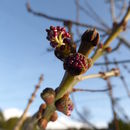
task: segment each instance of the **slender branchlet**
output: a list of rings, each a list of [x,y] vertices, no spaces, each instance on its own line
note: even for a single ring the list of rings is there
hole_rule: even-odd
[[[99,72],[99,74],[93,74],[85,76],[80,75],[76,77],[75,78],[80,81],[92,78],[99,78],[106,79],[113,76],[119,76],[120,74],[120,73],[119,69],[112,69],[111,71],[107,72]]]
[[[15,126],[13,130],[19,130],[23,123],[26,119],[27,117],[27,113],[30,107],[36,96],[36,94],[40,87],[43,80],[43,75],[41,75],[39,79],[39,82],[38,83],[35,87],[35,89],[31,96],[25,109],[22,115]]]

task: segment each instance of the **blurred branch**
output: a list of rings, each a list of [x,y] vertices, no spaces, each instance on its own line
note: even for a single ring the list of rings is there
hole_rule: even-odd
[[[38,112],[37,112],[24,123],[23,128],[22,130],[33,130],[35,123],[37,123],[37,119],[38,121],[37,116]]]
[[[97,130],[97,128],[87,120],[84,116],[84,115],[81,114],[77,107],[75,100],[74,95],[72,95],[72,99],[75,107],[75,110],[77,114],[83,122],[87,123],[90,127],[92,127],[93,130]]]
[[[114,28],[113,29],[111,33],[107,39],[106,40],[103,46],[103,48],[98,48],[95,52],[92,57],[93,62],[94,62],[101,56],[106,52],[106,48],[109,47],[109,46],[112,41],[113,40],[118,37],[119,34],[123,31],[124,31],[125,28],[127,23],[130,18],[130,7],[128,7],[128,9],[124,17],[120,23]]]
[[[127,114],[125,112],[123,108],[123,107],[120,106],[118,102],[115,103],[117,104],[115,104],[117,109],[122,115],[124,119],[128,122],[129,122],[129,118]]]
[[[115,11],[115,5],[114,0],[110,0],[110,10],[112,18],[112,21],[115,22],[116,22]]]
[[[79,22],[79,14],[80,12],[79,7],[79,3],[80,1],[79,0],[75,0],[76,10],[76,21]],[[78,36],[81,37],[81,36],[78,26],[76,26],[76,31]]]
[[[114,130],[119,130],[119,124],[117,119],[117,115],[115,111],[115,105],[116,101],[113,96],[112,87],[111,83],[109,78],[106,80],[109,91],[109,95],[111,103],[111,106],[114,118]],[[106,55],[104,57],[106,65],[106,71],[109,71],[108,64],[109,61]]]
[[[125,0],[123,0],[122,3],[123,3],[121,9],[120,7],[120,11],[117,17],[115,18],[118,19],[119,19],[125,11],[127,7],[126,5],[127,5]]]
[[[128,60],[123,60],[117,61],[116,60],[117,64],[130,63],[130,62],[129,58]],[[105,64],[105,62],[99,62],[97,63],[93,64],[96,66],[106,65]],[[106,64],[111,65],[115,64],[115,62],[111,61],[110,61]]]
[[[130,70],[126,64],[123,64],[124,69],[126,69],[129,74],[130,72]]]
[[[82,23],[75,21],[72,20],[59,18],[50,16],[43,13],[37,12],[32,9],[29,2],[27,4],[27,8],[28,12],[29,12],[37,16],[45,18],[51,20],[64,23],[72,23],[74,25],[84,27],[90,28],[94,28],[94,27],[98,30],[103,32],[107,32],[105,33],[110,34],[111,31],[105,23],[103,21],[102,25],[103,25],[109,30],[104,29],[100,27],[87,24],[83,23]],[[124,44],[130,48],[130,44],[125,40],[127,39],[125,39],[120,36],[117,37],[124,43]],[[99,16],[96,14],[98,18],[95,19],[99,19]],[[90,8],[92,8],[91,6]],[[79,6],[80,8],[80,5]]]
[[[38,83],[35,87],[35,89],[31,96],[25,109],[22,115],[18,121],[15,127],[14,126],[14,130],[19,130],[26,118],[27,113],[30,107],[36,96],[36,94],[38,90],[39,89],[41,84],[43,80],[43,75],[41,75]]]
[[[106,30],[102,28],[96,26],[90,25],[84,23],[80,23],[72,20],[60,18],[50,16],[44,13],[34,11],[31,7],[29,2],[28,2],[26,7],[27,7],[28,12],[32,13],[34,15],[45,18],[51,20],[64,23],[69,22],[70,22],[74,25],[80,26],[83,27],[91,28],[95,27],[97,30],[105,32]]]
[[[84,89],[74,88],[73,87],[72,92],[106,92],[110,90],[108,89],[104,89],[98,90],[100,89],[95,90],[89,89]]]
[[[116,51],[120,48],[121,44],[121,41],[120,40],[116,47],[112,49],[111,53]]]
[[[89,3],[90,2],[85,1],[87,8],[84,8],[80,5],[79,4],[80,8],[81,9],[86,13],[86,15],[92,16],[91,17],[102,26],[106,28],[104,29],[109,29],[108,25],[103,21],[103,20],[92,7]],[[88,7],[88,11],[86,10]]]
[[[119,35],[118,38],[120,41],[124,43],[124,45],[126,45],[130,50],[130,42],[127,41],[123,36]]]
[[[121,73],[120,78],[124,86],[128,96],[130,99],[130,91],[127,84],[125,79],[123,75]],[[114,60],[116,67],[119,68],[118,65],[119,64],[115,61],[117,60]]]

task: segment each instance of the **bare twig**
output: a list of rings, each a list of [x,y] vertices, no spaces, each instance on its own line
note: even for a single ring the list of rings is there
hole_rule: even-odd
[[[120,78],[124,86],[128,96],[130,99],[130,91],[127,84],[125,79],[123,75],[122,74],[121,72]],[[116,67],[119,68],[117,63],[116,60],[114,60]]]
[[[89,89],[84,89],[74,88],[73,87],[72,92],[93,92],[91,93],[100,92],[106,92],[110,90],[108,89],[104,89],[98,90],[100,89],[95,90]]]
[[[128,59],[126,60],[115,61],[118,63],[116,64],[119,64],[130,63],[130,60]],[[99,66],[103,65],[104,67],[105,63],[106,62],[99,62],[94,64],[95,66]],[[110,61],[106,64],[110,65],[114,65],[116,63],[112,61]]]
[[[114,0],[110,0],[110,10],[112,18],[112,21],[115,22],[116,22],[115,11],[115,5]]]
[[[79,22],[79,16],[80,12],[79,7],[79,3],[80,1],[79,0],[75,0],[76,10],[76,21]],[[81,37],[81,36],[78,26],[76,26],[76,31],[78,36]]]
[[[88,1],[87,3],[87,0],[85,2],[88,9],[88,13],[86,14],[91,14],[91,17],[102,26],[106,29],[109,29],[108,25],[103,21],[103,20],[92,7],[89,3]],[[82,7],[83,10],[86,11],[86,9]],[[80,5],[80,7],[81,7],[81,6]]]
[[[85,76],[80,75],[75,77],[76,79],[80,81],[92,78],[100,78],[105,79],[109,77],[115,76],[119,76],[120,72],[119,69],[112,69],[111,71],[107,72],[101,72],[98,74],[93,74]]]
[[[121,2],[123,3],[121,9],[120,7],[120,11],[117,17],[115,18],[118,19],[123,15],[121,14],[123,14],[127,7],[126,5],[127,5],[125,0]]]
[[[121,114],[122,113],[123,118],[127,121],[129,122],[129,118],[127,114],[125,112],[122,106],[120,106],[120,105],[117,101],[116,104],[115,103],[117,110],[118,108],[118,112],[119,110]]]
[[[31,7],[29,2],[28,4],[27,2],[27,8],[28,12],[32,13],[34,15],[45,18],[51,20],[64,23],[69,22],[70,22],[74,25],[80,26],[83,27],[91,28],[95,27],[97,30],[105,32],[106,30],[102,28],[95,26],[89,25],[84,23],[80,23],[72,20],[60,18],[50,16],[44,13],[34,11]]]
[[[123,44],[124,42],[124,45],[130,49],[130,42],[126,40],[123,36],[119,35],[118,38]]]
[[[84,117],[80,112],[77,107],[75,100],[74,95],[72,95],[72,99],[75,106],[75,110],[78,115],[82,121],[86,123],[91,127],[94,129],[92,130],[97,130],[97,128]]]
[[[126,64],[123,64],[124,69],[127,70],[128,73],[130,73],[130,70]]]
[[[38,83],[36,86],[34,91],[31,96],[25,109],[22,115],[18,121],[15,127],[14,126],[14,130],[19,130],[26,118],[27,113],[31,105],[35,98],[37,92],[40,87],[41,84],[43,80],[43,75],[41,75]]]
[[[115,106],[116,102],[113,96],[112,87],[111,83],[109,78],[106,80],[109,91],[109,95],[111,103],[111,106],[114,118],[114,130],[119,130],[119,124],[117,119],[117,115],[115,111]],[[104,56],[106,65],[106,70],[109,71],[108,64],[107,64],[109,61],[106,55]]]

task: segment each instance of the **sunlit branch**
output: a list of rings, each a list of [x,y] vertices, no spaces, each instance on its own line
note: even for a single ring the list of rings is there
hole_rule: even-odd
[[[108,89],[98,89],[94,90],[90,89],[84,89],[74,88],[73,87],[72,92],[106,92],[110,90]]]
[[[111,71],[107,72],[101,72],[98,74],[93,74],[85,76],[80,75],[75,77],[76,79],[80,81],[93,78],[98,78],[107,79],[109,77],[115,76],[119,76],[120,72],[119,69],[112,69]]]

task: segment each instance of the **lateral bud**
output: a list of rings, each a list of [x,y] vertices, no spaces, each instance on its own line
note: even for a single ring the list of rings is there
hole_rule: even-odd
[[[49,105],[53,103],[55,99],[55,91],[51,88],[46,88],[46,90],[45,88],[41,94],[41,97],[45,102],[48,106]]]
[[[56,100],[55,106],[56,104],[56,109],[61,112],[68,116],[70,116],[72,111],[73,111],[74,106],[70,98],[69,99],[69,94],[65,94],[62,98],[57,101]]]
[[[83,54],[89,56],[87,55],[91,53],[90,52],[94,49],[94,47],[98,45],[100,38],[99,34],[96,30],[95,28],[93,29],[89,29],[83,33],[83,34],[81,38],[81,44],[79,48],[79,51],[77,51]]]

